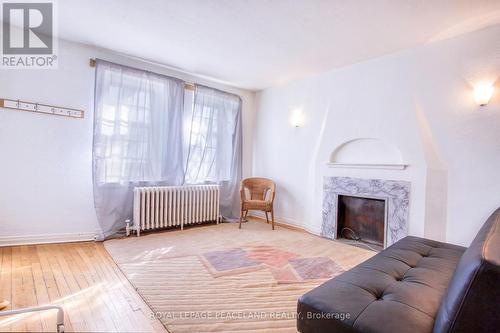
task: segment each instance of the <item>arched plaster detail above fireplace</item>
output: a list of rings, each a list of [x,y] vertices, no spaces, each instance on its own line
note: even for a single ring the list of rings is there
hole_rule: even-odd
[[[358,138],[349,140],[336,147],[330,155],[328,166],[332,167],[349,168],[369,168],[392,169],[405,169],[407,165],[404,161],[401,151],[396,145],[376,138]]]

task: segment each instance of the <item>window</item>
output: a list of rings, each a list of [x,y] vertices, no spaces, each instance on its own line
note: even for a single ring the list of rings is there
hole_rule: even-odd
[[[194,91],[184,89],[184,82],[178,82],[173,79],[150,73],[105,63],[98,66],[96,81],[96,109],[94,133],[94,172],[98,184],[142,182],[163,182],[167,184],[176,184],[184,182],[189,184],[218,183],[232,180],[234,171],[232,167],[237,149],[241,102],[239,97],[207,87],[196,86]]]
[[[179,180],[183,178],[182,155],[180,149],[172,148],[177,144],[172,140],[168,140],[168,135],[175,132],[175,128],[181,126],[182,104],[183,83],[161,76],[141,71],[120,67],[116,68],[111,64],[104,64],[98,67],[96,79],[96,107],[94,135],[94,161],[96,179],[98,184],[158,181],[165,181],[172,177],[172,169],[164,166],[167,156],[179,165],[174,170]],[[182,147],[180,142],[177,146]]]
[[[186,110],[191,119],[184,135],[188,137],[187,158],[187,163],[185,179],[188,184],[222,182],[229,181],[232,177],[233,154],[235,153],[238,118],[241,103],[239,97],[212,89],[201,87],[197,87],[193,97],[188,97],[184,100],[192,100],[191,109]]]

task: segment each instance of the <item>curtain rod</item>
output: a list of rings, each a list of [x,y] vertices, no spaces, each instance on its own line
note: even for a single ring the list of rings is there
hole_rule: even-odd
[[[194,83],[188,83],[186,82],[184,86],[184,87],[186,90],[190,90],[194,91],[195,87]],[[95,58],[91,58],[89,62],[90,67],[96,67],[96,60]]]

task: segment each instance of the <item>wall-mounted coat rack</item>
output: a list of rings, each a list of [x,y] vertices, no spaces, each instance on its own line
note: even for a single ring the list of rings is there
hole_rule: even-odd
[[[35,112],[54,115],[71,117],[72,118],[84,118],[84,111],[80,110],[73,109],[60,107],[36,103],[17,100],[5,99],[0,99],[0,107],[3,108],[13,109],[23,111]]]

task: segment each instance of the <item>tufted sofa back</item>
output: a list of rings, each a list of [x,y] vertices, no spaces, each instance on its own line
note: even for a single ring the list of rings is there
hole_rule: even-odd
[[[486,332],[491,332],[500,327],[500,315],[499,311],[500,303],[500,207],[492,214],[476,236],[469,248],[465,251],[460,260],[439,308],[434,327],[434,333],[469,332],[477,333]]]

